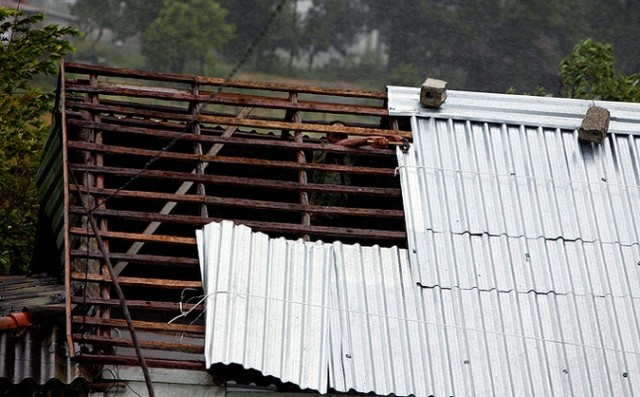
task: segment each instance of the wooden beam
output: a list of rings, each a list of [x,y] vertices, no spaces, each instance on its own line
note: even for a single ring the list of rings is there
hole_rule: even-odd
[[[170,256],[150,255],[130,254],[113,252],[108,255],[110,259],[126,261],[159,266],[164,265],[187,266],[198,266],[198,261],[196,258],[176,257]],[[99,252],[82,250],[71,250],[71,256],[83,258],[98,259],[102,259],[103,255]],[[105,210],[107,209],[99,211],[103,216],[108,216],[107,214],[114,210]],[[97,214],[99,210],[94,210],[93,213]]]
[[[227,219],[239,224],[243,224],[261,231],[288,234],[299,234],[308,233],[316,235],[320,235],[336,237],[364,238],[386,240],[402,240],[406,239],[406,232],[398,230],[384,230],[321,226],[305,226],[297,224],[256,221],[233,219]],[[170,223],[191,225],[195,227],[200,227],[211,222],[219,222],[223,220],[222,218],[215,218],[203,219],[197,216],[177,215],[167,215],[155,213],[103,209],[97,209],[93,211],[96,215],[117,217],[121,219],[137,220],[145,222],[153,220]],[[82,208],[72,206],[69,213],[80,213]],[[149,258],[149,260],[143,260],[142,263],[154,263],[153,259]],[[138,255],[130,257],[133,259],[145,259]],[[77,256],[86,255],[86,252],[77,252]],[[124,254],[118,254],[120,258]],[[146,255],[142,257],[151,257]]]
[[[233,186],[251,187],[278,190],[291,190],[295,191],[304,190],[308,192],[315,191],[329,191],[359,195],[385,196],[386,198],[401,197],[401,190],[398,188],[382,188],[358,186],[337,185],[333,185],[329,188],[324,184],[313,183],[303,184],[297,182],[277,180],[270,180],[254,178],[244,178],[216,175],[200,175],[170,171],[150,170],[146,170],[142,171],[134,169],[114,167],[106,167],[88,166],[80,164],[70,164],[71,169],[77,171],[84,171],[100,173],[123,177],[131,177],[136,176],[140,178],[181,181],[198,182],[205,182],[211,184],[219,184]]]
[[[210,196],[202,197],[194,195],[178,195],[146,191],[135,191],[108,189],[87,188],[71,185],[70,189],[92,194],[109,195],[115,194],[115,197],[123,197],[144,200],[157,200],[162,201],[169,200],[187,204],[198,204],[205,203],[210,205],[281,211],[286,212],[294,212],[307,211],[313,213],[329,213],[354,216],[403,219],[404,211],[392,209],[341,207],[315,206],[311,205],[307,206],[296,203],[261,200],[245,199],[233,197],[220,197]],[[86,235],[86,229],[74,228],[72,232],[82,235]],[[143,235],[131,233],[127,233],[133,239],[146,239]],[[326,192],[332,192],[332,185],[326,185]],[[117,235],[111,235],[105,234],[105,237],[121,238]],[[184,243],[189,244],[191,239],[185,237]],[[165,242],[160,240],[156,240],[150,237],[148,241]],[[165,236],[169,239],[173,236]],[[165,241],[171,243],[173,241]]]
[[[174,152],[143,149],[110,145],[101,145],[77,141],[71,141],[68,146],[75,149],[92,151],[98,153],[121,154],[131,155],[191,162],[204,161],[207,167],[210,164],[225,164],[254,166],[267,168],[286,169],[290,169],[300,171],[312,171],[316,170],[325,171],[342,171],[354,174],[373,175],[381,175],[394,176],[395,169],[390,168],[354,166],[331,164],[326,164],[286,161],[260,159],[241,157],[218,156],[207,154],[180,153]]]
[[[185,352],[195,354],[204,354],[204,346],[162,341],[148,340],[140,340],[139,343],[140,347],[146,349],[166,351],[174,351]],[[73,337],[76,342],[87,343],[91,343],[97,345],[117,346],[126,347],[134,347],[131,339],[102,337],[95,335],[73,334]]]
[[[170,324],[162,322],[133,321],[136,330],[145,330],[171,333],[172,332],[185,332],[197,334],[203,334],[205,331],[205,326],[198,325],[176,324],[174,323]],[[72,316],[73,323],[105,326],[119,328],[128,328],[125,320],[109,318],[111,319],[83,316]]]
[[[83,354],[75,357],[75,361],[98,364],[100,365],[109,364],[119,365],[138,366],[139,362],[137,358],[132,356],[97,354]],[[158,368],[168,368],[201,371],[205,370],[205,361],[179,360],[172,360],[152,358],[146,358],[145,360],[148,366]]]
[[[179,302],[167,302],[143,300],[127,300],[128,308],[136,309],[160,311],[166,311],[179,313],[181,309],[185,311],[193,310],[194,313],[201,313],[204,309],[204,304],[197,305],[194,303],[183,302],[181,306]],[[100,306],[109,306],[114,307],[119,306],[119,301],[115,299],[105,299],[91,298],[80,296],[73,296],[71,299],[72,303]],[[73,275],[73,277],[83,277],[84,273],[83,276],[77,276]]]
[[[264,134],[254,134],[257,139],[245,138],[247,137],[239,138],[204,135],[197,135],[188,133],[169,131],[165,129],[167,127],[150,128],[146,128],[116,125],[108,124],[104,123],[105,118],[103,116],[103,124],[92,123],[76,119],[68,121],[68,125],[83,128],[88,128],[101,129],[105,131],[159,138],[166,139],[178,139],[184,141],[208,143],[232,144],[242,146],[248,146],[270,148],[280,148],[296,150],[300,149],[313,150],[321,150],[339,153],[346,153],[388,157],[395,156],[394,152],[386,149],[362,148],[349,148],[338,145],[333,145],[325,143],[301,143],[283,141],[269,136]],[[175,126],[176,131],[185,129],[183,125]]]
[[[185,281],[181,280],[133,277],[128,277],[118,276],[117,279],[121,285],[126,286],[149,287],[160,287],[164,289],[179,289],[192,288],[199,289],[203,287],[201,281]],[[78,281],[109,283],[113,280],[107,275],[97,274],[89,274],[81,272],[71,272],[71,279]]]
[[[97,65],[92,65],[73,62],[67,62],[65,67],[68,73],[84,74],[95,73],[107,77],[117,77],[167,82],[184,83],[186,84],[197,83],[201,85],[221,86],[237,88],[258,89],[262,90],[286,92],[293,91],[304,93],[322,95],[378,99],[383,100],[387,98],[386,92],[354,89],[341,89],[307,86],[284,83],[263,82],[236,80],[228,80],[221,78],[177,74],[173,73],[155,72],[122,68],[115,68]]]

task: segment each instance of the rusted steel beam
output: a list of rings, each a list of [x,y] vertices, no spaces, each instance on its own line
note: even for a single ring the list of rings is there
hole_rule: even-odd
[[[132,356],[112,355],[108,355],[82,354],[81,356],[77,356],[75,360],[79,362],[93,363],[102,365],[107,364],[122,365],[135,366],[139,365],[138,359]],[[145,360],[148,366],[156,368],[166,368],[181,369],[202,371],[206,370],[204,361],[179,360],[167,360],[151,358],[146,358]]]
[[[323,171],[341,171],[356,174],[394,176],[396,170],[389,168],[354,166],[300,162],[258,159],[245,157],[232,157],[202,154],[183,153],[142,149],[121,146],[92,144],[80,141],[72,141],[68,144],[70,148],[90,151],[98,153],[121,154],[142,156],[193,162],[202,161],[209,163],[238,165],[249,166],[257,166],[267,168],[288,169],[310,171],[318,170]]]
[[[305,226],[297,224],[256,221],[249,220],[227,219],[233,221],[237,224],[241,224],[267,232],[275,232],[287,234],[298,234],[307,233],[317,235],[321,235],[339,237],[354,237],[371,238],[389,240],[397,240],[406,239],[406,231],[365,229],[339,227],[319,226]],[[197,216],[175,215],[165,215],[154,213],[144,212],[109,210],[97,210],[93,213],[103,216],[111,216],[123,219],[146,221],[156,220],[164,223],[189,224],[195,227],[201,227],[211,222],[219,222],[223,220],[222,218],[215,218],[203,219]],[[77,207],[71,207],[71,213],[78,213],[81,209]],[[86,252],[78,252],[78,254],[83,253],[86,257]]]
[[[157,265],[198,266],[198,260],[194,258],[175,257],[155,255],[140,255],[119,253],[111,252],[108,257],[115,260],[124,260],[137,263]],[[71,256],[76,257],[95,259],[100,259],[104,256],[99,252],[80,250],[71,250]],[[108,210],[99,210],[99,213],[105,216],[114,210]],[[94,210],[94,213],[98,214],[98,210]]]
[[[191,288],[200,289],[202,285],[201,281],[191,281],[150,278],[134,277],[126,277],[120,276],[116,278],[120,284],[124,286],[132,286],[145,287],[156,286],[165,289],[180,289]],[[94,274],[89,274],[81,272],[72,272],[71,279],[79,281],[110,283],[111,279],[108,275]]]
[[[278,190],[293,190],[295,191],[304,190],[309,192],[314,191],[319,191],[323,192],[328,191],[360,195],[377,195],[389,197],[401,197],[401,190],[398,188],[381,188],[358,186],[334,185],[329,185],[313,183],[304,184],[297,182],[251,178],[243,178],[215,175],[200,175],[168,171],[154,170],[146,170],[142,171],[134,169],[114,167],[108,167],[86,166],[79,164],[72,163],[70,166],[72,170],[81,172],[86,171],[99,173],[123,177],[132,177],[165,180],[203,182],[211,184],[220,184],[234,186],[238,186],[262,188]]]
[[[173,244],[196,245],[196,239],[191,237],[184,237],[165,235],[155,235],[140,233],[135,233],[119,232],[111,230],[107,231],[101,231],[101,236],[105,238],[128,240],[145,242],[166,243]],[[92,237],[93,233],[85,228],[72,227],[70,233],[72,234]],[[82,190],[86,192],[86,188]]]
[[[145,330],[165,332],[186,332],[198,334],[201,334],[205,332],[205,326],[196,325],[178,324],[174,323],[170,324],[163,322],[156,322],[140,321],[134,320],[133,323],[137,330]],[[114,319],[107,319],[85,316],[72,316],[72,322],[78,324],[100,325],[118,328],[127,328],[126,320]]]
[[[205,135],[196,136],[198,135],[181,132],[175,132],[164,129],[156,129],[124,126],[107,124],[103,122],[102,124],[88,123],[81,120],[69,120],[67,125],[83,128],[100,128],[104,131],[143,136],[153,138],[174,139],[178,137],[180,140],[207,143],[218,143],[243,146],[257,146],[267,148],[275,148],[315,150],[323,150],[332,152],[369,155],[391,157],[395,157],[395,152],[386,149],[360,148],[348,148],[343,146],[324,143],[306,143],[301,144],[291,141],[283,141],[267,135],[254,134],[254,139],[244,137],[240,138]],[[180,125],[175,128],[176,131],[180,130],[184,130],[184,126]]]
[[[204,310],[204,305],[202,304],[189,303],[183,302],[181,306],[179,302],[166,302],[142,300],[127,300],[128,308],[135,309],[152,310],[174,312],[179,315],[180,310],[187,311],[191,310],[194,313],[198,313],[198,314]],[[87,298],[80,296],[73,296],[70,302],[77,304],[82,304],[100,306],[108,306],[115,307],[119,306],[119,301],[115,299],[107,299]]]
[[[143,79],[167,82],[185,83],[186,84],[197,83],[201,85],[221,86],[237,88],[257,89],[284,92],[295,91],[302,93],[335,96],[378,99],[383,100],[387,98],[386,92],[351,89],[342,89],[315,87],[283,83],[272,83],[237,80],[228,80],[220,78],[175,74],[175,73],[154,72],[121,68],[116,68],[71,62],[66,62],[66,68],[69,73],[84,74],[95,73],[107,77],[119,77],[137,79]]]
[[[70,189],[75,190],[81,190],[92,194],[109,195],[115,194],[115,197],[119,197],[134,198],[144,200],[174,201],[180,203],[185,203],[198,204],[204,202],[211,205],[241,207],[245,208],[271,210],[286,211],[290,212],[305,211],[320,213],[331,213],[355,216],[391,218],[403,218],[404,214],[403,210],[368,208],[338,207],[314,206],[305,206],[295,203],[235,198],[236,197],[219,197],[211,196],[201,197],[194,195],[178,195],[145,191],[143,192],[137,191],[121,190],[116,193],[116,189],[102,189],[79,187],[71,184]],[[87,233],[84,229],[76,228],[78,234]],[[138,238],[136,234],[131,234],[132,239]],[[327,192],[332,191],[331,188],[326,188]]]
[[[167,351],[176,351],[197,354],[204,354],[204,346],[181,343],[160,341],[148,340],[140,340],[139,343],[141,347],[145,349]],[[90,343],[97,345],[101,345],[127,347],[133,347],[133,343],[130,339],[120,338],[114,338],[102,337],[94,335],[77,334],[73,334],[75,342]]]

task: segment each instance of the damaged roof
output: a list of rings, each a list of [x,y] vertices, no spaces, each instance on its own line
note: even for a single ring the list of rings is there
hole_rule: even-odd
[[[557,100],[559,119],[547,118],[542,110],[517,124],[512,107],[504,109],[504,95],[476,94],[476,107],[487,109],[487,120],[461,103],[454,91],[441,111],[422,108],[418,103],[418,90],[398,89],[415,92],[411,125],[415,143],[407,153],[397,151],[407,225],[408,249],[276,239],[227,222],[207,225],[199,237],[200,257],[208,303],[206,345],[207,366],[233,364],[311,390],[423,396],[482,395],[636,395],[640,388],[640,213],[637,205],[640,201],[640,136],[631,130],[633,111],[638,126],[640,105],[624,104],[610,106],[613,127],[601,145],[578,140],[578,128],[589,104],[583,101]],[[554,110],[555,98],[531,98],[531,108]],[[389,107],[397,106],[394,87],[389,89]],[[252,268],[256,277],[243,277]],[[516,98],[514,102],[525,103],[527,98]],[[462,112],[447,115],[452,108]]]
[[[207,298],[205,355],[208,368],[220,364],[235,364],[300,388],[315,390],[321,393],[354,391],[382,395],[429,395],[433,390],[425,375],[436,359],[429,350],[420,291],[413,282],[407,250],[394,247],[367,246],[269,238],[266,234],[253,231],[248,227],[224,221],[207,225],[198,235],[203,284]],[[229,376],[243,376],[238,372]]]
[[[406,238],[396,157],[393,149],[347,147],[326,142],[328,133],[342,133],[350,136],[411,138],[409,126],[388,115],[385,92],[327,88],[153,72],[62,62],[60,72],[57,116],[45,149],[44,160],[38,177],[45,220],[41,224],[50,227],[39,235],[38,243],[52,251],[40,258],[46,268],[59,257],[67,278],[66,303],[68,340],[72,357],[78,361],[135,365],[137,361],[124,317],[105,264],[106,257],[112,262],[150,366],[193,369],[204,369],[202,305],[196,304],[203,293],[194,231],[209,223],[228,219],[271,235],[296,239],[406,245]],[[98,248],[96,233],[87,220],[87,210],[96,221],[108,253]],[[329,172],[350,183],[325,182],[320,176]],[[315,201],[315,197],[329,194],[339,199],[332,202]],[[333,161],[314,160],[324,154]],[[180,316],[193,308],[189,316]]]

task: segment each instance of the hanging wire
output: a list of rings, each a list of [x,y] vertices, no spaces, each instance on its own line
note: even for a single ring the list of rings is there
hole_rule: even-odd
[[[266,22],[256,36],[230,73],[226,76],[213,95],[207,100],[201,102],[205,105],[213,101],[229,83],[230,81],[244,65],[266,35],[273,21],[282,10],[285,4],[288,0],[280,0],[277,6],[273,9]],[[182,135],[176,135],[170,142],[159,150],[156,155],[147,161],[143,167],[136,171],[137,172],[112,193],[105,197],[101,204],[103,204],[118,194],[138,178],[146,171],[161,157],[161,155],[169,150],[178,142],[182,139]],[[198,121],[200,114],[200,106],[198,106],[195,113],[187,123],[184,128],[183,132],[189,132]],[[96,204],[89,210],[92,212],[99,206]]]

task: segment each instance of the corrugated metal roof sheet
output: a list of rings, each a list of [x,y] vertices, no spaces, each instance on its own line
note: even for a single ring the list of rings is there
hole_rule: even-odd
[[[523,239],[521,244],[523,253],[515,258],[524,258],[525,251],[534,256],[535,247],[542,247],[539,252],[544,254],[554,242],[599,247],[589,251],[588,262],[578,261],[580,252],[568,254],[566,272],[561,274],[557,268],[543,274],[538,266],[529,277],[557,279],[558,288],[574,290],[568,280],[581,285],[585,274],[605,276],[618,291],[624,285],[640,286],[640,268],[633,259],[637,254],[640,237],[640,152],[640,137],[611,133],[602,145],[579,143],[575,131],[489,124],[466,121],[414,118],[414,148],[401,167],[406,175],[404,190],[408,227],[414,230],[468,238],[475,235],[504,236]],[[422,281],[431,285],[443,285],[434,273],[421,276]],[[438,250],[434,244],[420,253],[421,259],[432,258]],[[545,270],[554,256],[549,252],[532,259],[545,263]],[[624,273],[616,274],[609,262],[626,263]]]
[[[548,98],[530,98],[532,118],[526,118],[525,102],[499,112],[502,96],[480,94],[487,113],[478,114],[472,103],[466,112],[432,115],[413,103],[419,117],[412,117],[414,144],[406,156],[398,150],[410,250],[277,240],[228,223],[209,225],[199,237],[200,257],[209,300],[207,314],[207,362],[238,363],[305,388],[416,396],[489,395],[613,395],[632,396],[640,393],[640,186],[640,138],[634,132],[634,105],[618,104],[631,112],[622,117],[611,111],[618,123],[602,145],[579,143],[575,130],[588,106],[582,101],[558,101],[566,108],[553,114],[543,106]],[[399,103],[390,90],[390,108]]]
[[[420,88],[388,86],[388,105],[390,116],[409,116],[432,117],[446,119],[478,121],[492,123],[520,125],[574,130],[579,127],[584,116],[589,107],[594,105],[607,108],[611,114],[609,132],[640,135],[640,126],[637,121],[640,110],[640,104],[634,103],[570,99],[564,98],[527,96],[522,95],[496,94],[451,90],[447,90],[447,99],[440,108],[430,108],[420,105],[419,100]]]
[[[415,94],[412,122],[414,144],[407,155],[398,155],[412,265],[422,290],[424,308],[431,311],[425,321],[446,322],[442,363],[449,361],[454,375],[450,380],[452,394],[503,395],[637,395],[640,391],[640,148],[638,104],[605,104],[617,119],[602,145],[578,142],[576,129],[591,102],[452,92],[440,112],[419,107]],[[390,93],[390,108],[410,107],[407,98],[396,98]],[[635,110],[620,118],[618,110]],[[468,367],[458,366],[462,359]]]
[[[416,285],[405,250],[353,245],[313,243],[269,238],[246,227],[225,223],[208,225],[200,236],[205,286],[208,296],[206,349],[207,365],[236,363],[300,386],[324,392],[329,390],[424,396],[485,395],[634,395],[640,385],[639,337],[637,324],[639,299],[630,295],[605,295],[508,290],[495,288],[423,287]],[[475,252],[455,256],[466,247],[456,245],[440,259],[440,268],[453,267],[460,261],[476,262]],[[506,236],[491,238],[479,236],[469,240],[488,255],[508,244]]]
[[[422,395],[428,389],[422,374],[428,362],[425,350],[421,348],[421,308],[417,301],[419,289],[414,286],[409,270],[407,251],[394,248],[366,247],[351,245],[271,239],[265,234],[252,232],[250,228],[226,222],[208,224],[198,236],[205,292],[208,296],[206,316],[207,331],[205,343],[206,365],[236,363],[301,387],[325,392],[329,389],[403,395],[415,394]]]

